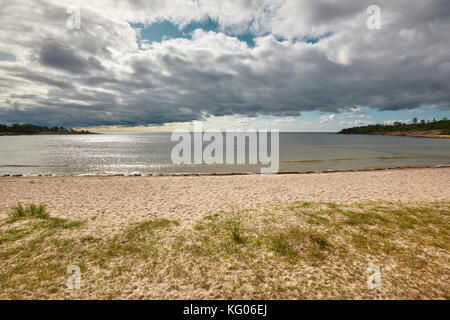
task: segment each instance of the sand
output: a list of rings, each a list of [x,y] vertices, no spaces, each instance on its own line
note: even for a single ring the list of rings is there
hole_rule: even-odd
[[[433,201],[450,200],[450,168],[428,168],[424,169],[405,169],[374,171],[302,174],[214,176],[202,176],[120,177],[8,177],[0,178],[0,193],[2,197],[0,204],[0,218],[5,218],[10,207],[19,203],[41,203],[46,205],[53,216],[71,219],[94,219],[108,229],[117,229],[120,224],[156,217],[161,217],[178,220],[182,224],[189,224],[207,214],[224,211],[272,206],[297,201],[312,201],[351,202],[370,200],[403,201]]]
[[[450,289],[446,282],[449,269],[448,220],[450,193],[450,168],[438,168],[311,174],[163,177],[0,177],[0,231],[1,239],[0,298],[5,299],[254,299],[449,299]],[[20,219],[10,222],[6,218],[10,208],[20,202],[24,204],[46,204],[51,216],[69,219]],[[368,289],[366,268],[372,264],[382,269],[383,286],[380,291]],[[76,264],[82,268],[82,289],[67,290],[67,266]],[[396,201],[388,203],[371,200]]]

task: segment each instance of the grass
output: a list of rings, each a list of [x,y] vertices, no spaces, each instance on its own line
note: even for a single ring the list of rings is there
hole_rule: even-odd
[[[243,235],[242,225],[240,220],[236,220],[228,219],[226,222],[227,226],[229,229],[231,236],[232,241],[233,241],[238,244],[242,244],[246,243],[247,239],[248,238]]]
[[[52,217],[44,206],[15,206],[8,219],[0,221],[0,298],[79,298],[83,299],[146,298],[166,299],[170,298],[215,299],[352,299],[450,299],[447,277],[449,267],[450,233],[450,202],[422,203],[366,202],[348,204],[307,202],[297,202],[273,208],[214,213],[196,221],[190,226],[181,225],[175,220],[155,218],[124,225],[119,230],[112,232],[90,227],[88,221],[74,221]],[[79,265],[82,273],[82,290],[68,290],[65,285],[68,265]],[[382,286],[380,290],[369,290],[366,285],[368,265],[378,265],[382,271]]]
[[[48,213],[46,208],[45,205],[39,204],[41,205],[29,204],[29,205],[25,207],[21,204],[19,202],[19,204],[12,208],[8,216],[12,219],[33,218],[46,219],[50,217],[49,213]]]
[[[331,249],[332,245],[328,240],[326,235],[314,231],[304,230],[297,226],[289,227],[281,231],[270,236],[271,246],[270,248],[277,253],[292,258],[296,258],[303,254],[319,257],[326,251]]]
[[[144,238],[148,235],[153,233],[154,230],[169,227],[171,224],[178,225],[178,222],[165,219],[154,219],[152,220],[147,220],[134,224],[127,228],[125,233],[125,237],[129,240],[136,240]]]

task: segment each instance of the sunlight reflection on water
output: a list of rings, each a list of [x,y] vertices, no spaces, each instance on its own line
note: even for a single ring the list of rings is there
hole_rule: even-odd
[[[152,174],[167,173],[171,174],[184,173],[242,173],[259,172],[259,165],[173,165],[170,156],[172,148],[176,143],[170,141],[170,133],[123,133],[119,134],[32,136],[0,136],[0,174],[22,174],[26,175],[51,173],[57,175],[114,174]],[[280,133],[280,172],[293,172],[362,169],[394,167],[450,165],[450,140],[409,138],[405,137],[342,135],[319,133]]]

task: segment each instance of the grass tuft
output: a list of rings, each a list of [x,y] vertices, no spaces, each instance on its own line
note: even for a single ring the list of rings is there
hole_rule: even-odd
[[[243,234],[242,225],[240,220],[232,220],[230,219],[226,221],[226,225],[231,233],[231,237],[232,241],[238,244],[243,244],[247,242],[247,237],[243,236]]]
[[[31,204],[25,207],[20,203],[19,204],[13,207],[12,208],[8,216],[12,219],[34,218],[43,219],[48,219],[50,216],[46,209],[46,206],[42,204],[39,205]]]
[[[293,257],[297,256],[297,253],[292,246],[284,233],[276,233],[275,235],[271,236],[271,244],[270,249],[279,254],[291,257]]]
[[[333,247],[325,235],[317,232],[316,231],[304,230],[297,226],[293,227],[290,227],[277,232],[269,236],[270,240],[270,249],[282,255],[288,256],[290,258],[294,258],[299,256],[303,253],[313,256],[324,258],[323,253],[330,250]]]

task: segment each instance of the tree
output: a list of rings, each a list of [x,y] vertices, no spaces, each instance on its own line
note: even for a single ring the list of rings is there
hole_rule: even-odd
[[[397,122],[393,123],[393,125],[380,124],[349,128],[341,130],[341,133],[352,134],[361,134],[376,133],[389,132],[400,131],[409,132],[422,131],[439,130],[443,134],[450,134],[450,120],[441,120],[433,122],[422,120],[421,119],[420,123],[412,124],[414,123],[409,124]]]

